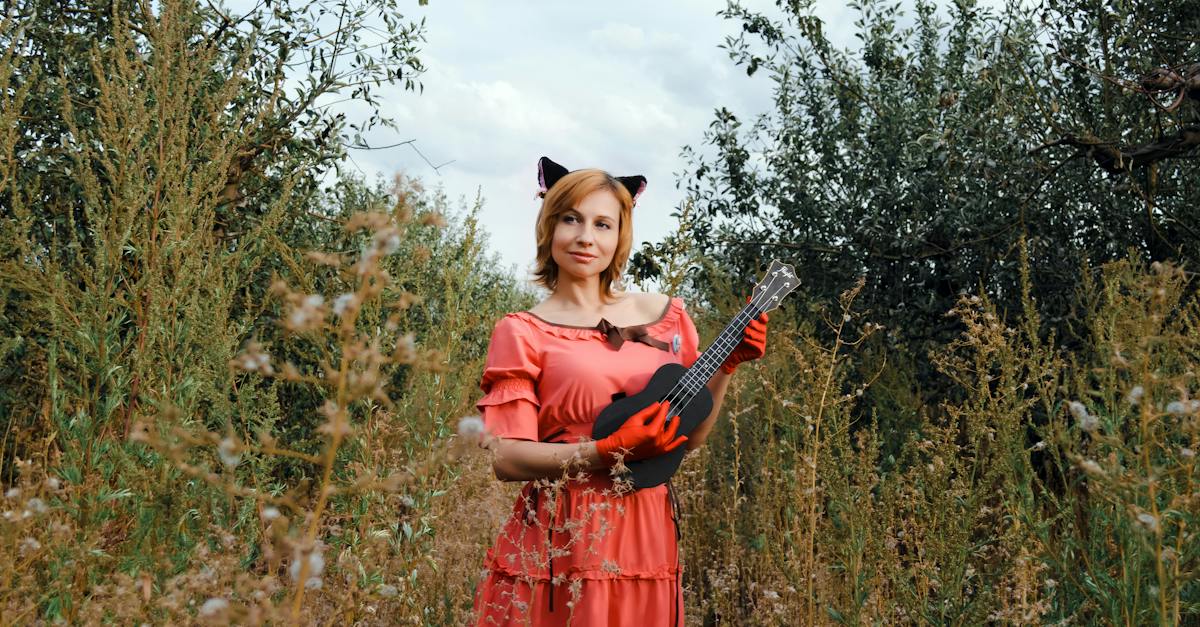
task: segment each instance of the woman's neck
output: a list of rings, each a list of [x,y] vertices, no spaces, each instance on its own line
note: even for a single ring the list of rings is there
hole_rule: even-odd
[[[564,280],[560,274],[560,279],[553,293],[547,300],[554,302],[555,306],[560,309],[592,313],[598,312],[611,303],[612,299],[602,294],[598,276],[589,277],[588,280],[578,281]]]

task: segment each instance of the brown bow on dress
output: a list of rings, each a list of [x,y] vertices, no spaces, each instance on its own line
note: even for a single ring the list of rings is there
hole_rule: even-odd
[[[666,343],[651,336],[646,329],[648,325],[635,325],[622,328],[614,325],[602,318],[595,328],[599,330],[606,335],[607,341],[614,349],[620,349],[625,340],[629,340],[638,342],[666,351],[670,350],[670,346]]]

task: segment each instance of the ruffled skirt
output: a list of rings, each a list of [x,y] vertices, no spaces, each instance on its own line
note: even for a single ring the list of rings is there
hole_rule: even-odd
[[[484,574],[475,594],[476,625],[528,625],[536,627],[555,625],[595,626],[614,625],[683,625],[683,601],[678,554],[677,514],[667,485],[617,495],[607,477],[580,481],[572,481],[559,488],[525,486],[493,546],[487,551]]]

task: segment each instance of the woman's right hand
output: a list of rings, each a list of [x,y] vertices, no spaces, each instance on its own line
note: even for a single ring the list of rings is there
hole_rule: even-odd
[[[669,411],[670,401],[662,401],[650,405],[629,418],[612,434],[596,442],[597,452],[604,463],[611,465],[615,463],[618,455],[624,453],[623,461],[632,461],[657,456],[673,450],[688,440],[686,435],[675,436],[681,420],[677,417],[673,420],[669,428],[663,429]]]

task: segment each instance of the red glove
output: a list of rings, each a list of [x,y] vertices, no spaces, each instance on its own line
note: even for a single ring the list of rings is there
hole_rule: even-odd
[[[768,315],[764,312],[758,318],[751,320],[744,332],[742,340],[733,350],[723,363],[721,369],[728,374],[732,374],[740,363],[760,358],[765,354],[766,338]]]
[[[625,421],[618,430],[606,437],[596,441],[597,450],[602,460],[610,465],[616,462],[614,454],[623,451],[628,451],[624,457],[624,461],[634,461],[659,455],[673,450],[688,440],[687,435],[675,436],[680,423],[678,418],[672,421],[671,426],[664,430],[664,425],[669,409],[669,401],[662,401],[648,406]]]

